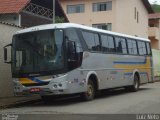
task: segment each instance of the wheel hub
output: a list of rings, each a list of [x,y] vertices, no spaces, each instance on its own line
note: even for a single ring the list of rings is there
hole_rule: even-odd
[[[93,89],[91,85],[88,85],[88,86],[87,90],[88,88],[87,93],[88,96],[92,96],[93,94]]]

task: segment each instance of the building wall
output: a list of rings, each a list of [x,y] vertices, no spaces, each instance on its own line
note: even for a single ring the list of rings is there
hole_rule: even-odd
[[[146,9],[141,0],[60,0],[60,1],[65,12],[70,22],[71,22],[92,26],[92,24],[105,23],[112,23],[112,31],[118,32],[141,37],[148,38],[148,13]],[[110,11],[92,12],[92,3],[102,2],[106,2],[107,1],[112,1],[112,10]],[[76,4],[85,4],[85,12],[83,13],[81,13],[67,14],[67,5],[74,5]],[[134,12],[135,6],[139,14],[139,23],[137,23],[134,17]]]
[[[113,23],[115,22],[115,10],[116,12],[115,6],[116,8],[115,4],[115,0],[112,0],[112,10],[110,11],[93,12],[92,11],[92,3],[111,1],[109,0],[60,0],[61,3],[65,13],[67,16],[70,22],[75,23],[84,24],[82,25],[92,26],[92,24],[107,23],[111,23],[113,24],[112,28],[113,29],[114,29],[114,25]],[[67,14],[67,5],[75,5],[77,4],[85,4],[85,12],[83,13],[79,13]]]
[[[160,51],[160,19],[150,19],[150,27],[148,28],[149,34],[149,39],[151,40],[152,48],[155,49],[159,49]]]
[[[151,43],[152,50],[153,49],[157,49],[158,51],[159,47],[159,40],[158,40],[153,37],[148,38],[150,39]]]
[[[0,17],[0,21],[2,21],[12,24],[18,25],[19,26],[20,25],[20,21],[19,16],[18,14],[1,14]]]
[[[116,0],[116,28],[116,32],[126,33],[127,34],[141,37],[148,38],[148,13],[144,5],[141,0]],[[139,15],[139,19],[137,24],[137,19],[135,19],[135,8]]]
[[[13,92],[13,85],[11,75],[11,68],[10,64],[5,64],[4,62],[3,51],[3,47],[8,44],[11,43],[12,37],[12,36],[16,31],[22,29],[17,27],[16,27],[0,23],[0,38],[1,36],[0,41],[0,98],[5,97],[10,97],[14,95]]]

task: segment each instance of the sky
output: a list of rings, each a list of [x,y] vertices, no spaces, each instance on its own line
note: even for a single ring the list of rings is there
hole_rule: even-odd
[[[156,1],[156,3],[160,5],[160,0],[150,0],[148,1],[152,4]]]

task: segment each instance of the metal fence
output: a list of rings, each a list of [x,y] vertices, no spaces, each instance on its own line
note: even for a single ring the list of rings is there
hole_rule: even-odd
[[[32,3],[29,4],[25,7],[23,11],[30,12],[30,13],[42,16],[49,18],[52,20],[53,20],[53,13],[54,15],[53,10],[40,6]]]

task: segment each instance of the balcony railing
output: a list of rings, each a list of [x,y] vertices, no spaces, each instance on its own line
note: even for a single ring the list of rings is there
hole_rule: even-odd
[[[149,27],[149,37],[153,37],[158,40],[160,41],[160,28],[156,27]]]
[[[53,10],[40,6],[32,3],[29,4],[25,7],[23,11],[31,13],[35,15],[37,15],[45,17],[51,19],[53,19],[53,13],[54,15]]]

